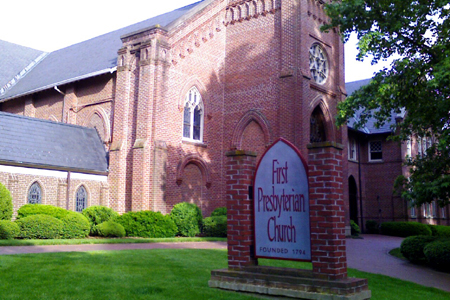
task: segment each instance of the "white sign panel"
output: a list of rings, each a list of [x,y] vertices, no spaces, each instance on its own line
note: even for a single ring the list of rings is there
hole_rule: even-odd
[[[309,209],[309,198],[308,179],[306,166],[297,148],[284,139],[280,139],[269,148],[262,158],[256,170],[254,190],[255,252],[256,257],[307,261],[311,260],[310,226]]]

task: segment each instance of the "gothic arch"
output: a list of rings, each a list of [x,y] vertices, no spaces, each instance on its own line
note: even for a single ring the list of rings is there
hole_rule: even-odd
[[[253,121],[257,123],[261,128],[264,134],[264,140],[266,147],[271,144],[271,135],[270,131],[269,122],[265,116],[260,112],[256,110],[250,110],[245,113],[236,126],[234,131],[232,140],[231,145],[231,149],[241,149],[241,138],[243,134],[246,127]]]
[[[99,107],[92,111],[91,111],[84,121],[84,122],[83,126],[87,127],[91,127],[93,126],[89,126],[91,121],[95,116],[99,117],[101,121],[103,126],[103,130],[100,130],[103,132],[99,132],[99,134],[102,139],[103,143],[108,143],[111,139],[111,132],[110,123],[108,115],[105,110],[101,107]]]
[[[208,110],[208,106],[209,100],[207,93],[207,89],[206,88],[196,76],[192,76],[185,81],[185,83],[178,96],[178,108],[180,112],[184,109],[185,98],[187,94],[191,89],[191,88],[196,87],[198,91],[199,91],[202,98],[203,103],[203,107],[205,111],[205,117]]]
[[[45,204],[45,197],[46,193],[45,191],[45,187],[42,181],[38,179],[33,179],[29,185],[27,186],[26,193],[26,199],[25,204],[29,204],[29,195],[31,187],[35,184],[36,184],[39,186],[40,190],[40,200],[39,204]]]
[[[59,122],[57,118],[55,117],[57,116],[52,115],[50,116],[49,116],[48,120],[55,122]]]
[[[327,141],[331,141],[335,140],[335,132],[333,119],[332,117],[328,106],[321,96],[317,96],[314,100],[310,102],[309,109],[309,116],[311,116],[314,111],[319,106],[323,114],[325,121],[325,133]]]
[[[209,167],[202,157],[196,154],[188,154],[182,160],[177,169],[177,175],[176,179],[177,185],[181,185],[183,181],[184,171],[185,167],[190,164],[193,164],[197,166],[200,170],[201,171],[203,184],[208,188],[211,186],[211,173]]]
[[[87,185],[85,183],[81,183],[77,185],[72,196],[73,204],[73,210],[76,211],[77,199],[77,194],[80,188],[83,187],[86,193],[86,208],[90,206],[91,206],[91,192]]]

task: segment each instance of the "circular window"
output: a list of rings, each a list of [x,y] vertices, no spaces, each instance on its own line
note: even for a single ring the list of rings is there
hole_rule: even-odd
[[[328,57],[325,51],[320,44],[316,43],[311,46],[309,51],[310,63],[310,71],[313,78],[317,83],[322,84],[327,80],[329,69]]]

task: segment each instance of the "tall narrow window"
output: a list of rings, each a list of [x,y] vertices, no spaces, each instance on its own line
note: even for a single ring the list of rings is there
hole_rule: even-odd
[[[193,87],[186,96],[185,100],[183,122],[183,138],[188,140],[199,141],[201,142],[203,139],[203,134],[204,112],[203,103],[199,92],[197,88]]]
[[[325,124],[325,121],[323,113],[319,106],[317,106],[311,115],[310,122],[310,143],[315,143],[322,142],[326,141]]]
[[[351,160],[357,160],[357,156],[356,141],[354,138],[349,138],[348,141],[348,159]]]
[[[31,186],[28,193],[28,203],[31,204],[41,204],[42,202],[42,190],[40,185],[38,182],[34,182]]]
[[[440,217],[443,219],[447,218],[446,217],[446,208],[444,207],[441,208],[441,213]]]
[[[380,141],[370,141],[369,144],[369,160],[372,161],[381,161],[383,157],[382,154],[382,142]]]
[[[75,210],[78,212],[82,212],[87,206],[87,194],[86,190],[84,186],[80,186],[77,191],[76,194],[76,205]]]
[[[410,158],[411,158],[412,154],[412,150],[411,152],[412,147],[412,143],[411,138],[407,138],[409,139],[406,142],[406,156]]]
[[[411,218],[415,218],[417,217],[416,213],[416,209],[415,206],[410,206],[410,214]]]

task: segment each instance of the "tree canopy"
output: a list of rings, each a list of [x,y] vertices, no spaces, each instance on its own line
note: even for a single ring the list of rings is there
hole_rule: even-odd
[[[378,125],[382,125],[390,118],[393,112],[404,114],[403,121],[393,125],[397,134],[390,138],[404,142],[413,136],[426,139],[431,142],[424,155],[410,158],[406,163],[410,167],[410,176],[398,178],[396,184],[400,189],[403,197],[417,205],[437,200],[440,206],[448,205],[450,197],[450,22],[449,18],[450,8],[449,0],[341,0],[326,4],[326,10],[330,19],[329,23],[323,26],[322,30],[338,29],[346,42],[352,32],[357,32],[359,53],[357,58],[361,60],[367,57],[372,57],[372,63],[389,58],[395,58],[391,66],[380,71],[375,75],[371,83],[357,91],[340,104],[337,119],[337,124],[342,125],[357,112],[362,112],[356,126],[363,126],[369,118],[375,118]]]

